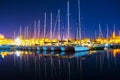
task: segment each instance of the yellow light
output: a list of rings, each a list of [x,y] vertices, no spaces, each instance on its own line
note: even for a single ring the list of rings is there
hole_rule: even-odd
[[[0,34],[0,38],[1,40],[4,39],[4,35]]]

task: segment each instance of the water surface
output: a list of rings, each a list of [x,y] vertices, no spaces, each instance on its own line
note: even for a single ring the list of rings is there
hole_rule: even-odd
[[[90,51],[71,53],[73,52],[36,52],[18,51],[11,52],[9,51],[1,51],[0,54],[0,78],[3,80],[43,80],[94,80],[92,79],[99,80],[119,80],[120,70],[120,50],[118,49],[114,49],[116,50],[102,51]]]

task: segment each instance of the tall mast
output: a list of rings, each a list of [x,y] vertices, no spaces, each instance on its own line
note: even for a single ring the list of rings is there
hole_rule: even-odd
[[[101,25],[99,23],[99,37],[102,37]]]
[[[70,30],[69,17],[69,0],[67,2],[67,20],[68,32],[68,40],[70,38],[70,34],[69,30]]]
[[[14,41],[16,37],[16,35],[15,30],[14,32]]]
[[[45,11],[44,18],[44,39],[46,36],[46,13]]]
[[[40,20],[38,20],[38,40],[40,37]]]
[[[79,23],[78,21],[78,26],[79,28],[78,27],[79,33],[79,37],[81,40],[81,22],[80,17],[81,19],[80,8],[80,0],[78,0],[78,14],[79,20],[78,18]]]
[[[20,24],[20,37],[22,34],[22,26]]]
[[[51,41],[53,37],[51,36],[53,36],[52,31],[52,12],[50,15],[50,39]]]
[[[76,23],[76,27],[75,36],[75,40],[78,40],[78,20]]]
[[[60,40],[60,10],[58,10],[58,40]]]
[[[26,31],[26,37],[28,40],[28,35],[29,31],[28,26],[27,24]]]
[[[114,34],[115,32],[115,23],[114,25]]]
[[[36,21],[34,21],[34,37],[36,40]]]
[[[24,39],[26,39],[26,25],[24,28]]]
[[[53,33],[52,34],[55,39],[55,35],[56,27],[58,20],[58,12],[57,14],[54,26]]]
[[[108,38],[109,34],[109,28],[107,23],[106,27],[107,25],[107,33],[106,38]]]

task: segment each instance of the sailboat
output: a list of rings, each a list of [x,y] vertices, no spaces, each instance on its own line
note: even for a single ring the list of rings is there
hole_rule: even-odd
[[[74,45],[74,46],[60,46],[61,51],[75,51],[76,52],[76,51],[88,51],[89,49],[88,47],[82,46],[81,45]],[[69,21],[70,21],[69,19],[71,18],[69,17],[69,1],[67,1],[67,26],[68,26],[68,40],[70,38],[70,32],[69,32],[69,29],[70,29],[70,22]],[[78,9],[80,6],[79,5],[80,5],[79,0],[78,0],[78,6],[79,6]],[[79,11],[80,14],[80,11]],[[81,16],[79,15],[79,16]],[[79,19],[79,20],[81,20]],[[80,18],[80,17],[79,18]],[[80,21],[79,21],[80,22]],[[69,43],[68,44],[69,44]]]
[[[107,43],[101,44],[95,44],[90,48],[93,50],[99,50],[110,49],[110,47],[111,45],[106,42]],[[103,34],[102,33],[100,23],[99,26],[99,37],[100,39],[103,38]],[[108,38],[108,32],[109,34],[108,29],[108,23],[107,25],[107,33],[106,38]]]
[[[79,31],[78,32],[79,32],[79,36],[81,40],[80,0],[78,0],[78,16],[79,16],[79,19],[78,20],[80,21],[78,22],[78,29]],[[89,48],[85,46],[77,45],[74,46],[74,49],[75,51],[88,51],[89,50]],[[69,4],[68,4],[69,5]],[[69,8],[69,7],[68,8]],[[69,9],[68,9],[69,10]]]

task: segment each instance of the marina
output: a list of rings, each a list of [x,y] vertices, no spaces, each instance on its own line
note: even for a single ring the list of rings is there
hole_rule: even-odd
[[[98,50],[113,49],[120,49],[120,45],[118,44],[114,44],[116,45],[106,45],[108,46],[104,45],[100,45],[88,47],[82,46],[74,46],[76,47],[68,46],[32,46],[34,47],[30,46],[17,46],[13,45],[15,46],[11,45],[4,45],[0,46],[0,50],[9,50],[13,51],[17,50],[24,51],[55,51],[64,52],[68,51],[69,53],[69,51],[78,52],[85,51],[94,50]]]
[[[92,1],[88,0],[50,0],[52,1],[46,0],[0,0],[0,79],[3,80],[119,80],[120,78],[119,73],[120,75],[120,21],[120,9],[119,0],[96,0]]]
[[[106,37],[103,37],[102,29],[101,28],[101,24],[98,25],[99,29],[98,37],[94,38],[96,39],[87,38],[83,38],[81,37],[82,35],[81,30],[82,32],[81,21],[81,9],[80,5],[81,1],[79,0],[78,0],[77,4],[78,3],[77,7],[78,9],[78,20],[76,24],[76,27],[74,31],[70,32],[70,12],[70,4],[69,0],[66,3],[66,8],[67,18],[66,16],[67,23],[66,25],[67,29],[64,34],[62,31],[63,26],[61,26],[62,22],[61,21],[61,11],[62,10],[58,9],[57,17],[55,22],[53,25],[53,16],[52,12],[50,13],[49,26],[47,24],[47,15],[46,11],[42,20],[44,22],[41,22],[41,19],[37,20],[37,21],[35,20],[32,26],[32,28],[28,26],[28,25],[23,28],[21,25],[20,28],[18,32],[14,32],[13,39],[11,38],[5,38],[5,36],[1,34],[0,35],[0,50],[22,50],[30,51],[28,50],[41,51],[58,51],[62,52],[71,51],[77,52],[80,51],[98,50],[111,49],[118,49],[120,46],[120,35],[116,35],[116,31],[115,26],[116,26],[114,23],[114,29],[112,32],[111,36],[109,36],[109,28],[107,24],[107,32]],[[74,38],[69,34],[71,33],[72,35],[72,32],[75,32]],[[42,23],[44,24],[41,24]]]

